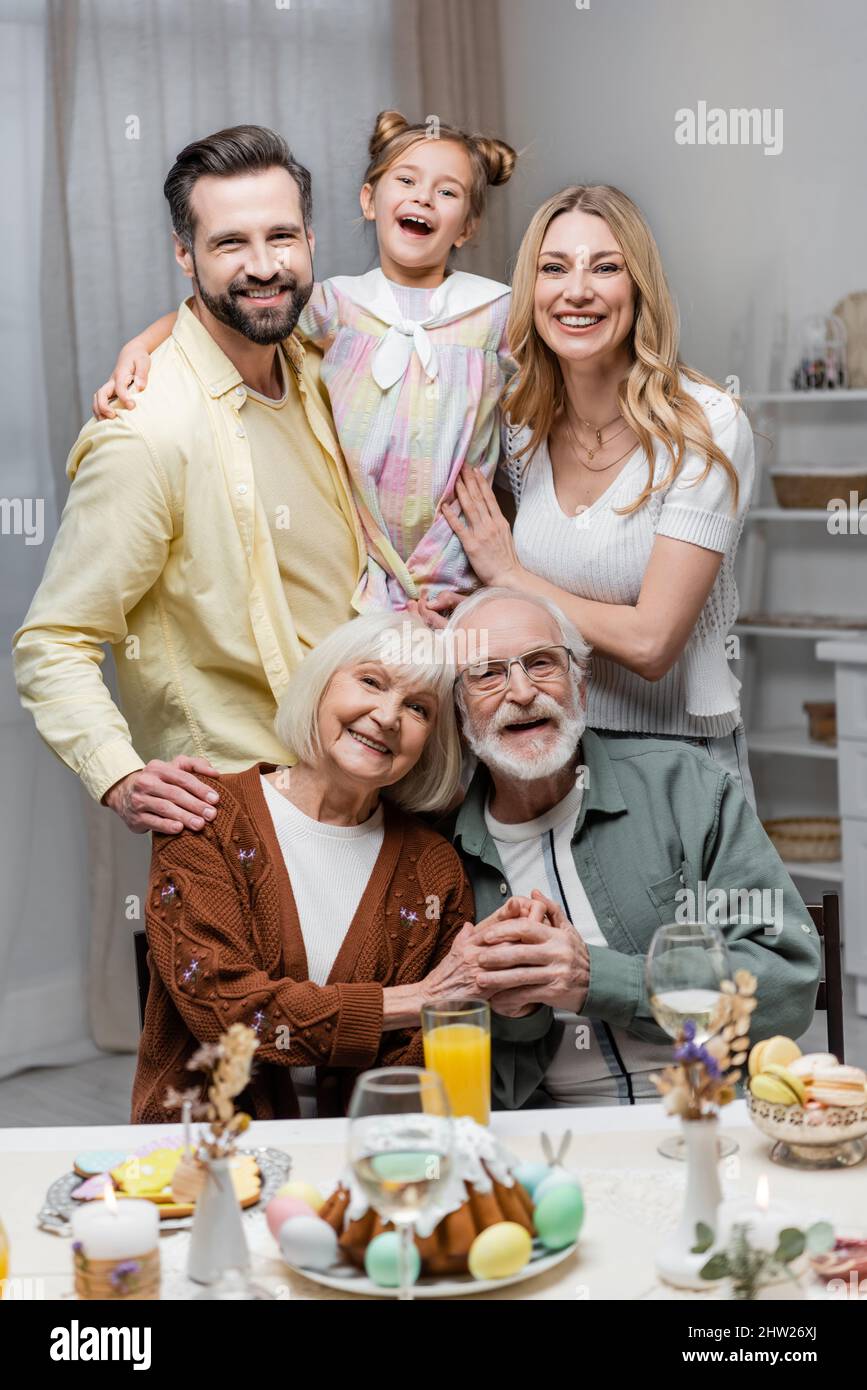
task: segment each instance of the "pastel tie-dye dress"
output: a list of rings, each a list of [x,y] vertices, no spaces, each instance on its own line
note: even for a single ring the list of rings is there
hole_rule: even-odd
[[[461,545],[439,508],[442,502],[453,500],[456,477],[465,462],[492,480],[500,458],[499,395],[513,368],[504,338],[510,298],[508,286],[461,272],[452,273],[438,289],[408,288],[389,282],[380,269],[359,277],[339,277],[317,284],[297,326],[300,333],[325,351],[322,373],[368,542],[368,565],[352,600],[358,612],[370,608],[405,609],[408,600],[448,589],[468,594],[478,583]]]

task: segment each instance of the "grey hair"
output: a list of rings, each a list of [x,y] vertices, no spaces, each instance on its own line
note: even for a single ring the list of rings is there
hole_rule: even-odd
[[[443,811],[453,799],[459,787],[462,757],[453,701],[454,669],[434,639],[434,633],[420,620],[404,612],[375,611],[358,616],[334,630],[307,655],[292,675],[289,687],[281,699],[273,726],[281,742],[301,763],[314,764],[324,755],[318,725],[319,705],[333,677],[340,670],[374,660],[412,671],[420,686],[437,697],[436,718],[418,762],[402,779],[383,789],[381,794],[410,812]]]
[[[581,635],[577,628],[558,605],[543,596],[529,593],[522,593],[504,586],[489,586],[479,588],[455,607],[449,619],[448,628],[452,630],[484,604],[496,600],[506,600],[534,604],[553,617],[558,627],[563,645],[567,646],[573,655],[573,680],[577,690],[590,673],[592,648]],[[458,681],[455,686],[456,701],[461,714],[466,714],[462,683]]]

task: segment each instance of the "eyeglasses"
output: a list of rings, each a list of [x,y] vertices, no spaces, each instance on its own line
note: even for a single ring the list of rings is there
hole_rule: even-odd
[[[458,673],[457,679],[463,682],[465,689],[471,694],[483,695],[497,693],[508,688],[512,666],[518,663],[529,680],[536,684],[545,684],[561,678],[569,672],[574,655],[568,647],[559,645],[537,649],[515,658],[476,663],[466,667]]]

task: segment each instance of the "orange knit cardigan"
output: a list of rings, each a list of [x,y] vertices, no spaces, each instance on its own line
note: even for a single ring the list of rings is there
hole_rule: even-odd
[[[201,778],[221,793],[215,820],[197,832],[154,836],[146,915],[151,979],[133,1089],[132,1120],[136,1123],[168,1121],[177,1117],[162,1107],[167,1087],[188,1091],[204,1078],[184,1065],[201,1043],[214,1042],[233,1021],[249,1023],[259,1036],[251,1085],[237,1103],[257,1120],[299,1116],[290,1066],[316,1066],[318,1114],[344,1115],[357,1073],[370,1067],[423,1064],[420,1028],[383,1031],[383,987],[419,981],[444,957],[465,920],[473,920],[473,895],[457,853],[442,836],[385,800],[384,843],[325,986],[310,983],[302,933],[289,877],[259,778],[275,765],[261,762],[240,773]]]

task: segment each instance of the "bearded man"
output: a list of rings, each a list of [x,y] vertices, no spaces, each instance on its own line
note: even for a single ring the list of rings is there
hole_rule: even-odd
[[[79,777],[91,795],[117,812],[133,832],[199,830],[212,819],[218,794],[194,774],[241,770],[254,758],[287,761],[272,724],[291,673],[307,651],[352,615],[351,598],[366,561],[365,544],[320,375],[318,350],[302,344],[293,331],[313,288],[311,178],[280,136],[259,126],[238,126],[196,141],[180,153],[165,182],[178,264],[192,282],[193,296],[181,305],[171,337],[154,353],[149,386],[132,411],[119,409],[112,420],[90,421],[82,430],[66,464],[72,485],[42,583],[13,642],[17,688],[43,739]],[[106,643],[114,650],[123,715],[100,674]]]

